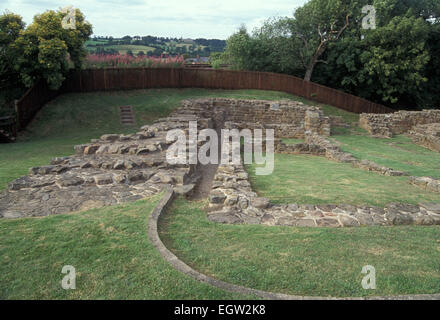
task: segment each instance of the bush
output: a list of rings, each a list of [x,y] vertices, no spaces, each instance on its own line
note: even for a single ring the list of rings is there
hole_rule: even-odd
[[[99,55],[93,54],[87,56],[85,64],[86,68],[112,68],[133,68],[137,67],[154,68],[166,67],[175,68],[180,68],[184,66],[184,60],[183,56],[163,58],[164,57],[153,57],[139,56],[135,57],[130,55]]]

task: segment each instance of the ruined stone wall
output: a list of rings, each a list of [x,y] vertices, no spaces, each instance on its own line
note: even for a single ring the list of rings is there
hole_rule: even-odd
[[[417,144],[427,148],[434,151],[440,152],[440,123],[434,123],[436,124],[421,125],[413,127],[409,134],[413,142]]]
[[[275,137],[290,138],[304,138],[305,132],[310,131],[325,136],[330,136],[330,119],[324,115],[320,108],[308,106],[302,103],[293,101],[285,101],[273,102],[258,100],[239,100],[231,99],[216,98],[210,99],[187,100],[182,103],[185,108],[190,108],[204,110],[204,116],[211,114],[214,119],[233,122],[237,129],[275,129]]]
[[[390,114],[361,114],[359,123],[360,127],[365,129],[372,135],[378,137],[391,137],[395,134],[402,134],[411,130],[413,126],[424,124],[440,123],[440,110],[424,110],[422,111],[400,111]]]
[[[414,225],[440,225],[440,204],[428,203],[423,203],[416,205],[395,203],[389,204],[384,208],[369,206],[355,206],[347,204],[330,205],[316,205],[306,204],[300,205],[295,203],[282,205],[271,203],[269,199],[260,197],[252,189],[248,174],[241,163],[234,164],[220,165],[216,174],[209,197],[208,214],[208,219],[214,222],[226,224],[261,224],[271,226],[322,227],[348,227],[371,226]],[[322,144],[328,144],[316,138],[309,139]]]

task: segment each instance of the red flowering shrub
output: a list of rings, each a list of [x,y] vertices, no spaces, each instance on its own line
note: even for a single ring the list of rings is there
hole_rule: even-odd
[[[179,68],[184,66],[184,60],[183,56],[173,57],[151,57],[141,56],[119,55],[101,55],[93,54],[87,56],[85,63],[85,68],[132,68],[136,67],[151,68]]]

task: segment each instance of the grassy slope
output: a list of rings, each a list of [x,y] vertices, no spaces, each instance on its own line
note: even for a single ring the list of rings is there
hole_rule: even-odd
[[[188,89],[153,89],[151,90],[127,91],[99,93],[75,94],[62,95],[44,107],[33,122],[19,138],[18,142],[14,144],[0,145],[0,190],[5,188],[9,182],[23,175],[27,174],[29,167],[48,164],[51,158],[58,156],[64,156],[72,154],[74,145],[87,142],[91,139],[106,133],[122,133],[133,132],[143,125],[151,123],[158,118],[167,116],[171,111],[178,107],[182,99],[202,97],[221,97],[274,100],[279,99],[296,99],[293,95],[271,91],[243,90],[232,91],[218,90]],[[137,124],[133,128],[120,125],[118,105],[130,105],[134,107],[135,116]]]
[[[360,159],[368,159],[384,166],[390,167],[394,169],[408,172],[412,175],[419,176],[432,176],[440,179],[440,153],[435,152],[412,143],[410,138],[402,135],[397,136],[390,139],[382,139],[370,137],[360,130],[358,130],[357,135],[350,134],[350,132],[342,131],[337,135],[333,136],[335,140],[341,143],[341,147],[344,151],[352,153],[356,157]]]
[[[146,233],[148,216],[159,198],[156,197],[123,206],[91,210],[86,212],[30,219],[0,220],[0,299],[229,299],[244,298],[237,295],[233,295],[200,283],[178,272],[168,265],[149,241]],[[61,281],[64,276],[61,272],[63,265],[71,265],[75,267],[77,276],[76,283],[77,290],[62,290]]]
[[[236,284],[269,291],[303,295],[340,296],[391,295],[440,292],[440,248],[438,227],[378,227],[333,229],[329,228],[299,228],[285,227],[239,226],[216,224],[206,220],[206,215],[202,210],[204,203],[190,203],[182,199],[178,199],[161,225],[162,238],[179,257],[199,271]],[[364,290],[361,285],[362,277],[361,271],[364,265],[371,265],[376,268],[377,282],[377,290]]]
[[[266,176],[255,176],[256,164],[247,167],[253,187],[260,195],[270,198],[276,203],[325,204],[335,204],[344,203],[360,205],[364,204],[369,205],[383,206],[392,202],[400,202],[416,204],[423,201],[434,202],[440,202],[440,195],[433,193],[427,192],[409,184],[408,177],[388,177],[355,168],[348,164],[334,162],[321,157],[302,155],[294,155],[276,154],[274,174]]]

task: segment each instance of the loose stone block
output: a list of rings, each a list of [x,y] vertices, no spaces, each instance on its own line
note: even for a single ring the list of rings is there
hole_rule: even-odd
[[[101,174],[103,175],[98,175],[94,177],[95,183],[98,185],[104,185],[113,183],[113,176],[108,174]]]

